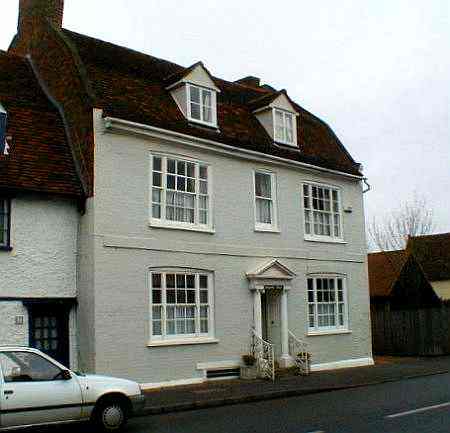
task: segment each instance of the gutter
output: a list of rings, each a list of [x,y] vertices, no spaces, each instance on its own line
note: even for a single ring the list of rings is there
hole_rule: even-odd
[[[238,148],[211,140],[201,138],[160,128],[144,124],[129,121],[112,117],[104,117],[104,126],[106,130],[115,130],[129,132],[147,136],[159,138],[195,147],[214,151],[220,153],[229,155],[231,153],[235,156],[239,156],[246,159],[259,160],[273,162],[289,166],[299,167],[314,171],[324,172],[357,180],[364,180],[363,176],[350,174],[335,170],[320,167],[310,164],[291,160],[250,150]]]
[[[369,184],[366,177],[365,176],[362,180],[365,185],[366,185],[366,189],[363,189],[363,194],[367,193],[368,192],[372,189],[371,185]]]

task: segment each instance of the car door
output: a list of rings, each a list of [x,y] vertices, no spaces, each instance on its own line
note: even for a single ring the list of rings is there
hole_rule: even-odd
[[[7,351],[0,351],[0,365],[3,377],[3,389],[0,397],[1,417],[1,427],[8,427],[47,423],[61,421],[78,420],[81,416],[81,405],[82,399],[80,386],[75,376],[65,380],[62,376],[62,369],[48,359],[33,351],[11,350]]]

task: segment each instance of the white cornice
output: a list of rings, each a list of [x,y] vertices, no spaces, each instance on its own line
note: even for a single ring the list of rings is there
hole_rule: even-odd
[[[198,148],[205,149],[230,156],[256,161],[268,162],[286,166],[306,169],[315,172],[323,172],[356,180],[362,180],[363,176],[350,174],[305,163],[245,149],[235,147],[218,142],[168,130],[144,124],[129,121],[112,117],[106,117],[104,120],[105,130],[124,132],[151,137],[174,142]]]

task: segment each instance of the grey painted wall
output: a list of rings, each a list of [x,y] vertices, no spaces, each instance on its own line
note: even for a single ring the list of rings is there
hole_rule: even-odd
[[[316,364],[371,356],[371,347],[362,189],[359,183],[338,176],[308,172],[302,169],[253,162],[142,137],[98,132],[96,136],[96,169],[95,206],[90,209],[94,216],[94,256],[91,266],[95,273],[95,313],[95,371],[130,377],[146,383],[200,377],[203,373],[195,368],[198,362],[228,361],[237,360],[248,350],[249,330],[253,322],[252,299],[244,273],[270,258],[276,257],[297,274],[289,298],[289,327],[299,337],[307,340]],[[167,347],[147,347],[148,338],[149,295],[147,286],[148,268],[157,266],[180,266],[209,269],[215,274],[215,331],[220,343]],[[214,234],[200,233],[149,227],[149,157],[151,150],[199,159],[211,164],[213,170]],[[306,337],[306,276],[307,272],[340,272],[346,274],[349,303],[350,334]],[[333,244],[304,241],[300,193],[303,180],[329,183],[341,187],[344,207],[352,206],[352,214],[344,214],[344,235],[346,244]],[[259,233],[254,231],[253,170],[260,168],[273,171],[277,176],[279,233]],[[102,126],[96,118],[98,131]]]

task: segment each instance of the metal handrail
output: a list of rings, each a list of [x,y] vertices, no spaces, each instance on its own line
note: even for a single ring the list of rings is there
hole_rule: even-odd
[[[289,353],[295,361],[295,363],[299,370],[300,374],[309,374],[310,370],[310,361],[306,343],[298,338],[289,330],[288,333]]]
[[[251,330],[251,352],[254,356],[256,360],[257,369],[260,376],[268,378],[274,381],[275,377],[275,370],[274,353],[273,344],[270,343],[264,340],[261,336],[257,334],[253,327]]]

